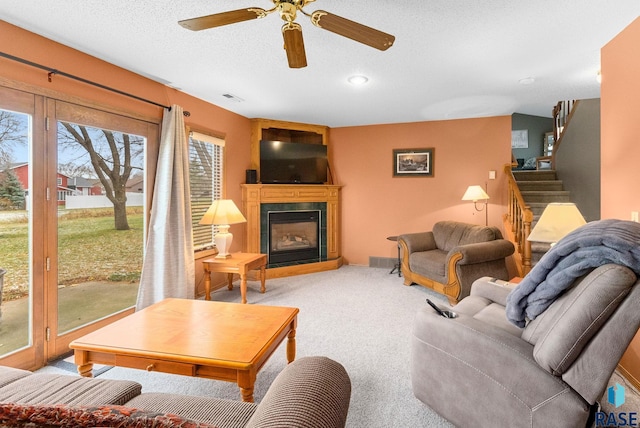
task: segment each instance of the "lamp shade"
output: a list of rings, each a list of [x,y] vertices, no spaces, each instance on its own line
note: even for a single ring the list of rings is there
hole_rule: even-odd
[[[489,196],[480,185],[473,185],[468,187],[462,198],[462,200],[468,201],[487,200],[489,199]]]
[[[574,203],[550,203],[546,207],[537,223],[531,232],[527,239],[532,242],[553,243],[557,242],[566,235],[586,223],[584,218]]]
[[[246,222],[246,219],[231,199],[222,199],[214,201],[204,215],[199,224],[206,225],[227,225]]]

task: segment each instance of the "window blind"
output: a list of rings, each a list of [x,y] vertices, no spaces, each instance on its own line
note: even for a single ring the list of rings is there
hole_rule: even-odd
[[[215,226],[198,224],[213,201],[222,198],[222,173],[224,140],[200,133],[191,132],[189,140],[189,167],[191,194],[193,234],[194,245],[195,251],[213,246],[214,242],[213,237],[217,230]]]

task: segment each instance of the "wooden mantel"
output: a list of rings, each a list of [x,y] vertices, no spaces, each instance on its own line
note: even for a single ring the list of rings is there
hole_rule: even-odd
[[[268,278],[288,276],[336,269],[342,265],[342,258],[340,252],[340,185],[271,184],[242,184],[242,200],[243,212],[247,220],[244,246],[242,251],[256,253],[261,252],[260,240],[261,232],[260,204],[286,203],[323,202],[327,204],[327,261],[266,269]]]

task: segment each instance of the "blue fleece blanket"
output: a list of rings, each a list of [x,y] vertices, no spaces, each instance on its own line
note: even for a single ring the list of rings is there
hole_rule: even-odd
[[[608,219],[588,223],[568,234],[549,250],[509,295],[507,299],[506,314],[509,321],[520,327],[525,327],[526,319],[533,320],[549,306],[578,278],[596,267],[610,263],[626,266],[640,276],[640,223],[613,219]]]

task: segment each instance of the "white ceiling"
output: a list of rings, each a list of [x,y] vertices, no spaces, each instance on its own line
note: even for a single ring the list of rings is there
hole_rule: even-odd
[[[640,0],[483,0],[371,0],[365,1],[319,0],[304,7],[307,12],[322,9],[397,36],[395,45],[382,52],[313,26],[303,14],[296,19],[302,26],[309,67],[289,70],[280,30],[283,22],[276,13],[265,18],[197,32],[188,31],[177,24],[179,20],[248,7],[272,8],[272,0],[132,0],[89,1],[83,0],[1,0],[0,17],[6,21],[178,89],[249,118],[258,117],[327,125],[333,127],[505,115],[519,113],[550,117],[552,108],[558,100],[598,98],[600,93],[596,75],[600,67],[600,49],[640,15]],[[362,73],[370,78],[367,84],[356,88],[347,83],[348,76]],[[521,85],[519,79],[534,77],[534,84]],[[227,100],[222,94],[232,94],[244,101]]]

